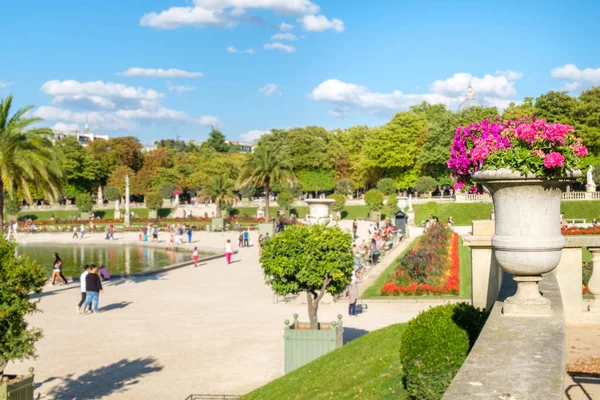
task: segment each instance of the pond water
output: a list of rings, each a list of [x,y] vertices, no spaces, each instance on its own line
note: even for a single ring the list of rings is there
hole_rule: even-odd
[[[131,246],[102,246],[84,245],[80,246],[50,245],[19,245],[17,251],[21,254],[26,254],[37,261],[48,270],[50,276],[53,263],[52,253],[57,252],[63,262],[63,275],[68,276],[80,275],[85,264],[106,265],[111,274],[135,273],[158,269],[174,264],[191,260],[191,253],[168,250],[149,247]]]

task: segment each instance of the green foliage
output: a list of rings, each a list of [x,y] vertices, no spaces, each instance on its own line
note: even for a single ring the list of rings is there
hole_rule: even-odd
[[[121,198],[121,192],[118,188],[110,186],[106,187],[103,191],[103,198],[109,201],[115,201]]]
[[[108,173],[108,171],[102,171],[100,162],[93,157],[88,150],[81,145],[75,136],[67,136],[57,141],[55,144],[57,151],[61,156],[62,167],[66,184],[72,186],[73,189],[67,191],[67,197],[74,198],[71,194],[81,192],[90,191],[96,182],[104,178]]]
[[[415,181],[414,189],[420,193],[425,193],[434,191],[437,187],[437,182],[434,178],[427,176],[423,176],[419,178],[418,178],[416,182]]]
[[[389,196],[388,195],[385,209],[386,207],[386,213],[391,219],[399,210],[400,212],[400,207],[398,207],[398,203],[395,195],[391,196]]]
[[[29,294],[40,294],[46,279],[44,269],[40,267],[26,255],[15,257],[16,243],[7,241],[0,236],[0,357],[9,361],[35,357],[35,344],[42,336],[41,330],[30,327],[25,317],[38,311],[37,307],[39,300],[31,301]]]
[[[93,207],[93,205],[92,196],[88,193],[78,193],[75,199],[75,203],[79,211],[84,213],[91,212]]]
[[[64,186],[64,190],[63,194],[65,198],[70,199],[74,199],[80,193],[81,193],[77,187],[71,184],[68,184]]]
[[[396,193],[396,186],[394,180],[389,178],[386,178],[379,180],[377,184],[377,189],[385,195],[395,195]]]
[[[210,199],[216,204],[216,216],[219,217],[222,206],[231,204],[238,199],[238,198],[234,191],[235,187],[234,182],[225,175],[213,177],[211,182],[202,189],[199,197],[203,200]]]
[[[528,118],[532,117],[536,115],[536,111],[533,105],[533,97],[525,97],[522,104],[518,105],[512,102],[510,103],[508,107],[504,109],[502,116],[502,121],[516,120],[524,117]]]
[[[600,164],[598,164],[593,167],[592,174],[594,181],[598,185],[600,185]]]
[[[230,144],[226,142],[225,136],[222,132],[218,130],[213,128],[210,133],[209,137],[205,143],[211,147],[215,150],[220,153],[231,152],[235,151]]]
[[[334,189],[334,179],[335,171],[332,169],[328,170],[318,169],[304,169],[296,172],[296,176],[302,185],[303,190],[308,191],[326,191]]]
[[[353,241],[351,235],[345,232],[338,227],[327,227],[320,225],[291,225],[286,228],[284,232],[276,234],[269,240],[265,242],[260,261],[269,286],[279,295],[283,296],[305,292],[309,293],[309,316],[312,329],[317,329],[318,325],[317,313],[318,303],[326,292],[334,295],[341,294],[349,283],[353,272],[354,264],[351,245]]]
[[[335,192],[341,194],[345,196],[352,195],[355,188],[355,184],[352,180],[347,178],[343,178],[335,182]]]
[[[294,199],[288,191],[284,191],[278,194],[277,201],[278,206],[282,209],[289,210],[291,206],[293,203]]]
[[[21,208],[21,201],[15,198],[12,198],[8,197],[10,198],[5,198],[4,205],[4,211],[9,215],[17,215]]]
[[[400,353],[400,357],[404,372],[405,386],[410,397],[421,400],[440,400],[473,346],[487,319],[488,313],[477,309],[465,303],[437,306],[421,313],[414,319],[410,321],[402,337]]]
[[[380,191],[375,189],[370,189],[372,190],[367,191],[364,197],[365,202],[371,211],[378,211],[382,209],[384,204],[383,205],[384,196]]]
[[[167,182],[160,185],[157,190],[159,194],[164,198],[162,199],[171,199],[176,188],[174,184]]]
[[[535,103],[535,113],[537,117],[545,120],[549,123],[554,123],[573,124],[574,122],[573,114],[577,104],[577,100],[569,95],[566,91],[559,92],[557,91],[551,91],[536,98]]]
[[[146,207],[151,210],[157,210],[161,208],[163,203],[163,197],[160,193],[156,192],[151,192],[145,196],[145,199]]]
[[[431,201],[426,203],[423,207],[423,212],[426,216],[426,218],[428,218],[432,216],[438,216],[439,219],[439,204],[433,201]]]
[[[346,196],[339,194],[335,193],[328,196],[329,199],[334,199],[335,201],[330,207],[332,211],[337,212],[343,210],[345,206],[346,200]]]
[[[249,198],[255,195],[256,191],[256,187],[251,183],[247,183],[241,187],[239,191],[242,198]]]

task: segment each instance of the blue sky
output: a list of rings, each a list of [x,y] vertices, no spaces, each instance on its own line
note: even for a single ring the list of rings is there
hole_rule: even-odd
[[[272,128],[318,125],[331,129],[359,124],[376,125],[385,123],[393,114],[423,100],[444,103],[455,110],[470,80],[480,103],[501,106],[552,90],[570,90],[575,96],[583,89],[600,84],[600,3],[591,1],[414,1],[392,0],[166,0],[38,1],[29,2],[9,1],[1,9],[0,42],[4,54],[0,70],[0,98],[13,92],[17,107],[32,103],[47,125],[63,129],[82,128],[87,115],[93,132],[112,135],[136,135],[146,144],[160,138],[204,139],[215,124],[231,139],[251,139]]]

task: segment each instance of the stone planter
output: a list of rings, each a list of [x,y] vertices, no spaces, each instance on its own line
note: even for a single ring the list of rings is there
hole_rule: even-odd
[[[82,221],[86,221],[90,219],[91,213],[89,212],[81,212],[81,219]]]
[[[157,210],[149,210],[149,218],[152,219],[156,219],[157,217]]]
[[[162,208],[172,208],[172,203],[171,199],[163,199],[163,203]]]
[[[543,274],[554,270],[558,264],[566,241],[561,233],[560,222],[560,205],[562,189],[573,179],[582,176],[580,171],[572,172],[569,178],[550,180],[537,178],[532,174],[525,176],[507,169],[502,169],[495,171],[487,170],[475,172],[471,177],[477,182],[483,185],[491,194],[495,213],[495,233],[491,241],[496,259],[502,268],[513,275],[513,279],[517,282],[517,291],[515,295],[506,299],[504,303],[503,314],[511,316],[546,316],[552,313],[550,301],[540,294],[538,284]]]
[[[330,206],[336,201],[332,199],[308,199],[304,201],[309,205],[309,213],[306,217],[307,223],[311,225],[315,224],[328,225],[331,220],[330,211]]]
[[[259,223],[258,226],[258,231],[259,235],[261,235],[265,236],[267,233],[272,237],[274,233],[274,227],[273,223]]]
[[[224,219],[222,218],[213,218],[212,221],[212,225],[213,231],[223,231],[224,229]]]
[[[285,321],[284,336],[284,373],[286,374],[340,347],[343,345],[343,331],[342,316],[338,314],[338,321],[329,323],[320,323],[320,330],[311,330],[309,323],[302,323],[297,321],[298,315],[294,313],[294,320],[291,324],[288,320]]]
[[[9,399],[14,400],[34,400],[34,381],[33,368],[29,368],[29,374],[23,377],[19,380],[15,382],[9,383],[9,380],[13,379],[17,376],[11,375],[5,375],[0,383],[0,400],[5,400]]]

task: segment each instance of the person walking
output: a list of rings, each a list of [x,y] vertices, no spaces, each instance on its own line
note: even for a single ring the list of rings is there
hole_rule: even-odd
[[[227,263],[228,264],[232,263],[231,262],[232,253],[233,253],[231,241],[232,240],[228,239],[225,246],[225,252]]]
[[[80,239],[83,239],[85,232],[85,226],[83,222],[82,222],[80,226]]]
[[[60,282],[64,284],[68,284],[67,280],[62,273],[62,269],[63,263],[59,256],[55,251],[53,254],[53,265],[52,280],[51,285],[54,285],[55,280],[58,276]]]
[[[72,239],[75,238],[79,239],[80,238],[78,234],[78,230],[77,226],[74,226],[73,229],[73,234]]]
[[[192,243],[192,227],[193,226],[189,225],[187,227],[187,234],[189,243]]]
[[[152,240],[153,242],[158,241],[158,228],[156,225],[153,229],[153,238]]]
[[[110,229],[108,225],[106,226],[105,227],[105,240],[109,240],[110,236]]]
[[[195,246],[192,256],[194,263],[194,267],[198,267],[199,255],[198,248],[196,247]]]
[[[243,247],[244,240],[244,236],[242,232],[240,232],[238,238],[238,245],[240,248]]]
[[[352,316],[356,315],[356,305],[359,295],[358,285],[355,282],[355,278],[353,275],[352,280],[352,282],[349,287],[347,293],[349,301],[349,315]]]
[[[101,280],[98,274],[98,268],[93,265],[86,277],[86,300],[83,305],[84,310],[93,303],[93,310],[84,312],[87,314],[92,313],[98,313],[99,293],[103,293],[103,289],[102,285]]]
[[[244,231],[243,234],[243,243],[245,247],[249,246],[249,227],[248,230]]]
[[[264,239],[262,234],[260,234],[258,239],[259,249],[259,255],[262,254],[263,249],[264,245]]]
[[[80,276],[80,277],[81,298],[76,308],[77,314],[80,314],[82,305],[85,303],[87,290],[86,289],[86,277],[89,273],[90,265],[85,264],[87,265],[84,266],[84,270]],[[93,311],[90,303],[89,310],[89,311]]]
[[[355,240],[359,237],[357,236],[358,224],[357,219],[354,219],[352,227],[354,241]]]
[[[114,225],[111,224],[109,227],[109,239],[115,240],[114,235]]]

